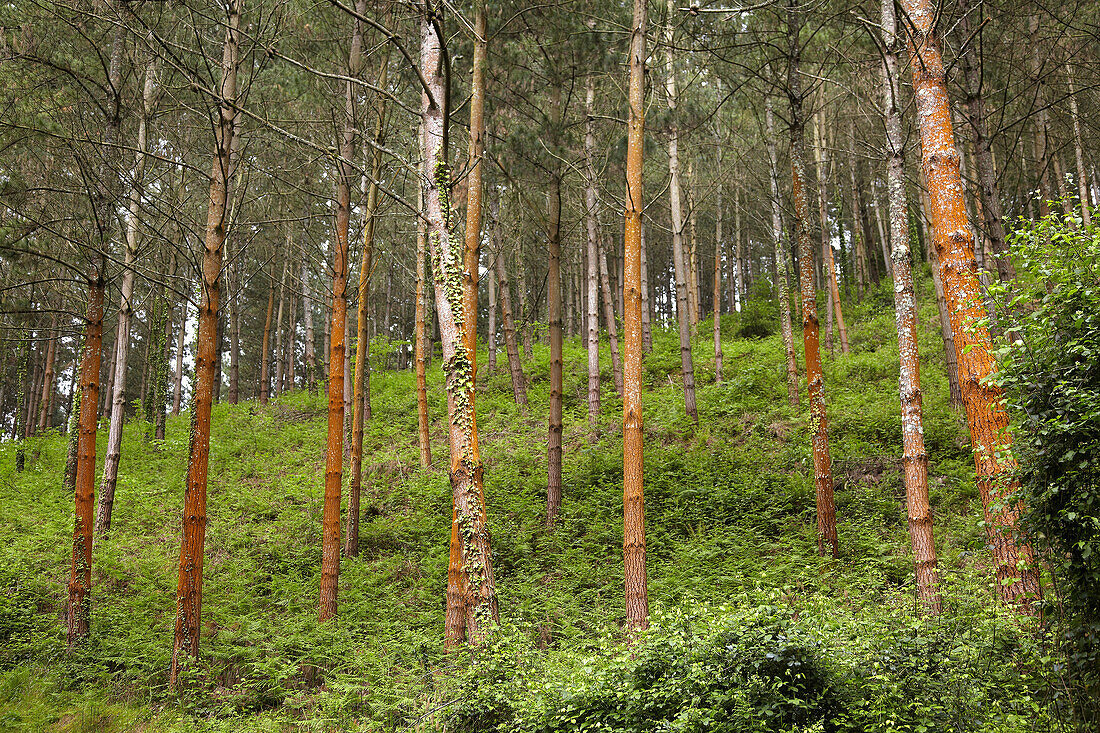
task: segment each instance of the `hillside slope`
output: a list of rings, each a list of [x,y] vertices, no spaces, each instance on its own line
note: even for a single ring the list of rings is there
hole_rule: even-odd
[[[367,426],[361,557],[342,560],[337,621],[317,623],[325,419],[323,395],[295,392],[264,408],[252,402],[215,406],[212,436],[201,663],[188,671],[184,695],[166,691],[175,608],[174,598],[187,441],[187,415],[171,419],[164,444],[146,441],[136,420],[126,429],[112,534],[95,545],[91,641],[74,654],[65,654],[63,613],[72,531],[72,500],[60,488],[66,441],[55,434],[31,442],[27,471],[16,474],[12,444],[0,448],[0,731],[401,730],[412,725],[521,726],[561,704],[562,695],[613,679],[590,671],[632,664],[602,653],[622,640],[622,457],[620,411],[606,357],[600,431],[587,430],[585,353],[576,338],[566,343],[564,503],[556,533],[544,529],[548,350],[538,345],[527,370],[532,408],[523,416],[512,402],[507,373],[483,375],[477,403],[497,587],[504,626],[494,663],[469,667],[467,655],[442,652],[443,604],[450,516],[445,447],[445,415],[438,359],[429,376],[435,469],[418,469],[414,380],[410,372],[376,372],[372,379],[373,420]],[[856,679],[871,658],[887,666],[867,687],[866,705],[885,715],[881,729],[920,730],[915,724],[887,724],[894,708],[951,690],[975,709],[972,730],[1031,730],[1040,709],[1031,637],[995,605],[962,418],[949,408],[935,308],[926,279],[921,284],[925,438],[931,458],[930,487],[947,609],[942,621],[918,621],[901,486],[897,361],[890,290],[876,291],[850,312],[852,355],[824,357],[842,558],[817,557],[807,415],[787,406],[780,338],[737,339],[740,317],[724,317],[725,382],[716,385],[709,324],[702,324],[695,344],[700,424],[695,430],[683,415],[674,334],[657,331],[645,368],[645,485],[650,605],[666,627],[726,628],[732,616],[753,628],[760,610],[823,640],[821,667],[836,679]],[[956,668],[950,678],[925,670],[942,690],[901,674],[912,660],[891,660],[886,648]],[[496,702],[485,703],[486,680],[503,670]],[[477,712],[486,706],[513,715],[490,721]],[[787,730],[813,721],[781,718]],[[554,693],[534,690],[553,678]]]

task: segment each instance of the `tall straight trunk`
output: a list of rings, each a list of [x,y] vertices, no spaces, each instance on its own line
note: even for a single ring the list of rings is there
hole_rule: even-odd
[[[317,368],[315,350],[315,339],[313,315],[313,307],[309,274],[308,262],[305,256],[305,245],[303,236],[301,254],[301,277],[303,318],[305,343],[304,348],[304,359],[306,371],[306,381],[311,394],[316,391],[316,382]]]
[[[645,37],[647,0],[634,0],[630,47],[628,100],[629,108],[626,165],[625,232],[624,236],[626,300],[624,314],[625,344],[625,378],[623,402],[624,498],[624,566],[625,610],[628,627],[637,631],[648,627],[648,602],[644,513],[643,466],[643,413],[641,395],[642,356],[641,271],[643,188]]]
[[[1088,229],[1091,225],[1090,199],[1088,181],[1084,159],[1084,150],[1077,96],[1072,65],[1068,60],[1066,66],[1068,89],[1068,95],[1074,140],[1075,161],[1079,200],[1083,225]]]
[[[275,283],[273,278],[269,276],[269,292],[266,310],[261,350],[261,364],[259,382],[259,400],[261,404],[266,405],[269,399],[270,391],[271,329],[274,311]]]
[[[105,354],[109,356],[109,360],[105,364],[101,364],[101,371],[106,366],[106,374],[101,374],[99,382],[106,385],[105,389],[101,389],[101,397],[102,403],[99,407],[99,417],[109,417],[115,370],[114,366],[117,353],[117,330],[109,348],[105,350]]]
[[[1003,283],[1015,278],[1014,266],[1007,256],[1002,206],[992,152],[992,143],[987,130],[984,101],[982,95],[982,69],[978,53],[979,43],[966,43],[959,59],[966,92],[966,112],[973,143],[973,157],[978,177],[983,220],[983,231],[994,254],[998,255],[996,265],[999,278]],[[970,16],[970,0],[959,0],[959,29],[963,38],[970,38],[973,26]]]
[[[230,356],[229,385],[228,400],[230,404],[238,404],[240,397],[240,348],[241,344],[240,335],[240,321],[239,262],[233,261],[228,269],[229,283],[229,298]]]
[[[182,408],[182,397],[184,362],[184,353],[186,346],[186,336],[188,316],[188,302],[186,298],[181,298],[180,303],[181,312],[180,317],[180,326],[177,336],[174,375],[173,401],[172,414],[177,416]]]
[[[689,243],[688,252],[689,308],[693,333],[700,320],[700,288],[698,267],[697,238],[697,201],[696,178],[694,174],[694,160],[689,158],[688,167],[688,211]]]
[[[826,172],[828,164],[827,150],[823,144],[819,121],[819,117],[814,117],[815,151],[822,235],[822,253],[826,284],[829,291],[829,301],[835,316],[842,354],[850,353],[846,327],[842,310],[838,285],[836,277],[836,269],[831,242],[831,234],[828,222],[828,196],[826,178]]]
[[[810,415],[818,533],[818,551],[823,557],[827,551],[835,558],[839,556],[827,418],[824,390],[824,381],[819,348],[819,323],[817,315],[813,254],[814,246],[810,233],[810,212],[806,188],[807,180],[805,156],[803,99],[799,64],[801,49],[799,38],[802,11],[794,7],[794,0],[789,0],[787,17],[789,34],[787,91],[790,103],[790,154],[792,173],[792,195],[794,207],[794,225],[799,252],[798,264],[802,306],[801,310]]]
[[[48,343],[44,366],[44,376],[42,382],[37,421],[37,432],[44,432],[48,427],[50,415],[50,408],[54,391],[56,350],[58,338],[57,328],[58,322],[58,317],[56,313],[51,317],[51,324],[48,334]]]
[[[515,402],[525,412],[528,405],[525,376],[523,372],[517,343],[510,288],[505,265],[505,258],[503,257],[501,228],[499,225],[494,227],[495,245],[497,254],[495,266],[497,279],[500,285],[502,328]],[[492,214],[493,221],[499,221],[496,210]]]
[[[297,309],[298,299],[292,288],[289,298],[289,305],[286,342],[283,355],[284,363],[280,391],[285,393],[294,389],[295,385],[295,362],[298,314]],[[291,280],[295,277],[291,270]]]
[[[714,266],[712,299],[713,309],[713,334],[715,358],[715,375],[716,383],[721,383],[723,379],[723,356],[721,344],[721,258],[723,234],[722,229],[722,195],[721,172],[721,144],[717,149],[717,175],[718,181],[715,216]]]
[[[358,287],[358,310],[353,385],[353,409],[350,492],[348,507],[348,527],[344,553],[350,557],[358,557],[359,529],[359,511],[361,495],[364,421],[370,419],[369,364],[370,345],[367,332],[368,320],[369,281],[373,266],[373,247],[377,216],[379,181],[382,171],[382,146],[384,139],[386,102],[382,94],[376,100],[375,145],[372,150],[371,166],[364,213],[365,218]],[[389,55],[384,53],[376,84],[383,89],[387,82]]]
[[[768,96],[765,100],[765,122],[770,173],[772,213],[772,230],[781,330],[786,356],[786,371],[789,404],[793,407],[799,405],[799,377],[795,356],[791,320],[789,288],[785,264],[787,259],[783,243],[783,229],[781,203],[779,198],[778,169],[778,161],[772,97]]]
[[[889,214],[891,234],[896,321],[900,360],[899,390],[903,431],[903,466],[909,534],[913,548],[914,567],[918,596],[928,613],[938,614],[942,607],[928,488],[928,458],[923,438],[922,397],[920,384],[917,323],[917,305],[911,273],[904,153],[904,138],[899,109],[899,82],[897,72],[898,39],[894,0],[882,0],[881,18],[883,49],[884,108],[887,134]]]
[[[415,326],[415,356],[418,414],[418,438],[421,468],[428,468],[432,463],[427,406],[426,376],[428,353],[431,348],[425,324],[427,304],[426,269],[427,246],[425,227],[422,219],[418,218],[416,247]],[[423,195],[421,190],[417,197],[421,199]],[[422,201],[419,207],[423,211]]]
[[[88,636],[90,619],[91,556],[93,541],[93,519],[97,424],[104,310],[106,258],[102,253],[99,269],[90,281],[80,382],[79,415],[74,491],[75,517],[71,571],[68,588],[67,623],[67,641],[70,648]],[[100,240],[102,246],[106,245],[105,237]]]
[[[223,362],[225,319],[223,313],[219,312],[216,321],[215,352],[215,373],[212,396],[215,405],[220,402],[221,389],[223,382]]]
[[[286,300],[286,283],[289,270],[293,240],[288,222],[286,229],[286,233],[283,257],[283,265],[279,283],[277,304],[274,331],[275,340],[274,359],[275,372],[272,393],[272,397],[277,397],[282,387],[284,370],[283,353],[283,317]]]
[[[70,648],[83,641],[89,632],[91,571],[93,535],[94,488],[96,461],[96,437],[103,338],[104,301],[107,282],[107,256],[118,193],[117,149],[121,124],[122,59],[124,42],[123,24],[115,25],[107,79],[109,90],[105,106],[107,113],[103,136],[104,144],[98,167],[99,179],[102,183],[90,197],[97,229],[89,255],[98,261],[88,280],[88,300],[80,383],[80,415],[75,476],[73,549],[67,603],[67,643]]]
[[[874,211],[875,221],[879,236],[880,247],[881,247],[886,274],[892,277],[893,271],[892,259],[888,235],[883,221],[882,210],[879,199],[878,188],[872,180],[870,193],[872,206]]]
[[[322,532],[321,580],[319,594],[319,618],[322,622],[336,616],[341,545],[340,538],[340,521],[346,403],[349,399],[345,388],[347,345],[347,285],[349,238],[355,133],[355,91],[352,80],[359,75],[361,66],[362,28],[359,19],[354,19],[352,36],[348,58],[348,80],[345,85],[343,128],[340,145],[340,158],[337,162],[337,202],[335,222],[335,245],[333,265],[333,297],[329,360],[328,405],[328,422]],[[368,0],[357,0],[355,8],[358,15],[366,15]]]
[[[691,320],[688,273],[683,247],[683,223],[679,169],[679,134],[676,118],[678,98],[673,46],[674,39],[673,20],[676,14],[674,0],[667,0],[668,19],[665,33],[667,45],[666,60],[666,93],[670,116],[669,147],[669,165],[670,181],[669,190],[672,230],[672,245],[676,287],[676,306],[679,331],[682,376],[684,392],[685,412],[694,422],[698,423],[694,384],[694,372],[691,348]]]
[[[935,245],[952,324],[961,385],[977,473],[977,485],[982,499],[1002,600],[1006,603],[1019,603],[1021,610],[1029,611],[1041,592],[1038,569],[1032,548],[1014,537],[1020,507],[1005,501],[1017,487],[1012,475],[1015,466],[1001,388],[988,380],[995,368],[988,329],[981,323],[985,315],[974,259],[972,235],[963,199],[939,40],[933,29],[935,11],[931,0],[901,0],[911,23],[910,47],[925,179],[930,196]]]
[[[201,305],[199,310],[194,399],[191,418],[190,448],[183,516],[183,535],[180,554],[176,623],[169,685],[175,687],[181,662],[181,652],[197,658],[200,635],[203,552],[205,538],[207,473],[210,444],[210,418],[213,395],[216,349],[215,345],[220,289],[219,277],[225,238],[227,192],[234,125],[240,10],[239,0],[228,0],[226,7],[226,33],[223,53],[216,133],[216,152],[212,164],[208,214],[202,263]]]
[[[562,424],[563,336],[562,319],[560,222],[561,218],[561,178],[555,173],[552,178],[549,196],[548,237],[548,282],[547,286],[550,353],[550,388],[548,434],[548,465],[547,526],[553,530],[561,504],[562,458]],[[558,118],[557,104],[553,117]]]
[[[122,433],[125,407],[125,389],[134,294],[135,266],[141,239],[140,214],[141,201],[144,195],[144,171],[146,166],[148,127],[154,111],[156,58],[151,56],[145,71],[141,114],[138,127],[134,169],[134,183],[129,200],[125,250],[123,266],[114,363],[113,390],[111,397],[110,424],[96,517],[95,536],[102,536],[110,530],[114,498],[121,452]]]
[[[590,428],[596,429],[600,407],[600,395],[598,309],[599,298],[598,283],[599,268],[596,176],[594,164],[595,148],[594,119],[595,77],[591,75],[586,79],[586,115],[584,145],[585,161],[585,218],[587,238],[587,268],[586,273],[587,285],[586,294],[587,332],[586,336],[588,373],[588,420]]]
[[[744,301],[748,294],[747,282],[744,276],[744,257],[742,239],[740,196],[740,187],[735,185],[734,192],[734,255],[730,262],[733,269],[731,280],[732,287],[728,290],[728,306],[731,313],[738,310],[738,305]]]
[[[476,418],[468,387],[474,375],[463,340],[464,322],[477,314],[466,312],[462,274],[464,264],[459,247],[448,226],[451,218],[449,191],[450,179],[447,152],[448,83],[442,57],[443,37],[442,16],[433,14],[431,5],[426,5],[421,20],[421,75],[428,83],[421,100],[423,135],[421,139],[423,167],[422,185],[424,211],[434,273],[436,315],[442,342],[447,399],[450,452],[450,479],[455,517],[452,526],[457,528],[461,542],[467,639],[475,645],[483,640],[490,624],[499,621],[483,492],[483,469],[479,454]]]
[[[851,244],[851,251],[853,266],[853,273],[856,287],[857,301],[861,302],[867,285],[869,281],[866,256],[866,245],[863,235],[860,220],[861,204],[856,174],[857,163],[854,152],[855,140],[854,122],[849,124],[849,144],[847,153],[849,180],[849,197]]]
[[[1029,17],[1030,73],[1034,87],[1034,118],[1033,152],[1038,173],[1040,198],[1039,203],[1039,216],[1044,217],[1050,213],[1049,202],[1054,197],[1050,177],[1050,153],[1048,144],[1049,113],[1045,101],[1044,84],[1043,80],[1044,64],[1040,55],[1043,49],[1040,33],[1040,20],[1038,14],[1034,14]]]
[[[642,323],[643,355],[652,351],[652,321],[654,310],[654,304],[650,296],[650,287],[648,271],[648,259],[646,253],[645,225],[643,220],[640,235],[641,245],[641,287],[642,309]]]
[[[605,323],[608,331],[609,345],[615,390],[620,397],[624,394],[623,371],[620,360],[618,346],[618,333],[610,287],[610,281],[604,244],[601,240],[598,250],[600,277],[604,307]]]
[[[489,374],[495,374],[497,367],[497,312],[498,308],[497,289],[497,280],[495,272],[498,253],[494,250],[492,254],[488,269],[487,290],[488,299],[487,330],[486,338],[487,342],[488,362],[487,367]],[[498,225],[492,221],[489,226],[494,230]],[[495,239],[495,233],[491,236]]]
[[[526,268],[523,260],[522,241],[517,241],[515,248],[515,271],[517,280],[519,315],[518,321],[519,327],[522,331],[524,357],[529,360],[533,357],[532,330],[532,320],[536,317],[533,313],[534,305],[526,284]]]

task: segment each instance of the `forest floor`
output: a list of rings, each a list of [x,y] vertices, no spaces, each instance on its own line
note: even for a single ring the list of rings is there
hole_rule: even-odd
[[[317,623],[326,397],[295,391],[262,408],[254,402],[214,406],[200,662],[186,672],[182,694],[167,690],[189,425],[187,415],[170,419],[165,442],[148,441],[138,420],[126,428],[111,536],[95,542],[91,640],[76,652],[65,652],[63,612],[70,563],[73,504],[61,483],[67,440],[55,432],[29,442],[27,469],[16,474],[12,442],[0,445],[0,731],[386,731],[432,729],[596,730],[573,713],[609,705],[597,686],[617,686],[614,669],[638,675],[638,661],[623,648],[621,403],[614,392],[605,344],[600,428],[587,429],[586,352],[575,337],[565,348],[564,504],[556,532],[544,528],[549,352],[540,342],[526,363],[531,406],[525,415],[513,404],[504,351],[490,376],[483,350],[477,404],[494,566],[503,627],[489,650],[446,654],[442,645],[450,492],[446,475],[446,418],[438,359],[428,375],[435,468],[419,469],[414,375],[410,372],[374,372],[359,557],[341,560],[338,619]],[[700,324],[694,347],[700,421],[696,428],[684,417],[675,334],[659,329],[645,364],[645,491],[650,603],[659,639],[705,637],[709,629],[783,628],[780,639],[801,639],[797,656],[824,678],[836,720],[784,714],[760,723],[760,730],[1038,730],[1050,710],[1041,636],[996,604],[964,421],[949,405],[938,319],[928,277],[922,277],[920,347],[931,498],[945,602],[941,619],[921,618],[915,598],[900,467],[901,433],[892,292],[885,284],[847,312],[852,354],[823,355],[841,552],[838,560],[818,557],[807,408],[787,406],[781,337],[737,338],[743,318],[767,321],[773,301],[723,319],[724,381],[715,384],[711,321]],[[687,721],[692,671],[674,684],[681,701],[626,730],[757,730]],[[763,698],[737,698],[740,711]]]

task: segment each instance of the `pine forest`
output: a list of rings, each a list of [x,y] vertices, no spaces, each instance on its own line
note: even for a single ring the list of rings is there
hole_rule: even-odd
[[[1083,733],[1100,730],[1100,222],[1100,3],[1088,0],[316,0],[11,0],[0,5],[0,732],[27,733],[840,733]]]

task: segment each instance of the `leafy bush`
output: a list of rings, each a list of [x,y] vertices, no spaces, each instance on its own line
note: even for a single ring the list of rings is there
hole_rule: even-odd
[[[764,338],[777,332],[779,328],[778,306],[775,300],[775,295],[771,282],[763,278],[757,278],[753,284],[748,299],[742,304],[741,317],[741,323],[737,336],[744,338]]]
[[[1100,589],[1100,228],[1083,230],[1078,222],[1054,213],[1038,223],[1022,222],[1012,236],[1012,254],[1019,268],[1021,286],[1001,310],[1001,325],[1012,341],[1001,350],[1002,366],[1000,379],[1017,414],[1016,444],[1022,464],[1019,473],[1026,510],[1025,525],[1038,542],[1050,548],[1049,561],[1058,577],[1063,606],[1073,616],[1066,632],[1076,651],[1071,657],[1083,688],[1080,700],[1093,710],[1083,713],[1100,719]]]

